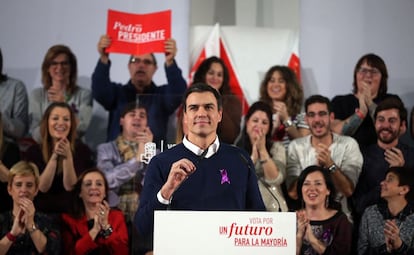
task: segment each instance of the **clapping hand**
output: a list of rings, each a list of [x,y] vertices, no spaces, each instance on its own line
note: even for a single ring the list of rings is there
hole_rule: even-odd
[[[57,87],[51,86],[47,91],[47,97],[49,102],[65,102],[65,99],[64,90],[56,88]]]
[[[404,157],[401,150],[395,147],[394,147],[390,149],[386,149],[384,154],[385,160],[389,163],[390,167],[400,167],[404,166],[405,162]]]
[[[319,143],[316,148],[317,162],[318,165],[322,167],[326,167],[327,168],[334,164],[334,163],[331,157],[331,152],[328,146],[325,145],[321,143]]]
[[[391,220],[386,220],[385,223],[384,229],[385,243],[387,247],[387,250],[390,252],[397,249],[401,247],[402,243],[402,241],[400,237],[400,232],[399,228],[396,223],[395,219]]]
[[[55,145],[54,152],[59,156],[60,156],[64,158],[68,158],[66,157],[71,156],[71,149],[70,142],[66,139],[68,138],[61,138]]]

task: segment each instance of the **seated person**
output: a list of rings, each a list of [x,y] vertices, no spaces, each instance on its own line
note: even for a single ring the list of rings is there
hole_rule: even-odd
[[[286,150],[281,142],[274,142],[271,137],[272,133],[272,110],[270,106],[264,102],[258,101],[251,105],[245,117],[245,123],[237,146],[244,149],[249,153],[254,164],[260,192],[265,205],[268,211],[289,211],[282,192],[281,186],[286,176]]]
[[[363,214],[359,230],[358,247],[358,254],[414,254],[414,208],[411,202],[414,201],[414,169],[403,167],[391,167],[386,175],[385,179],[381,183],[381,196],[384,200],[377,204],[367,208]]]
[[[134,102],[128,104],[122,112],[120,121],[121,129],[121,134],[113,141],[99,145],[97,148],[97,165],[104,173],[109,184],[109,193],[108,202],[111,207],[117,207],[122,210],[126,218],[127,224],[130,234],[130,249],[135,249],[131,246],[138,247],[137,240],[134,240],[136,235],[135,228],[132,224],[133,218],[138,207],[139,201],[139,195],[142,188],[144,172],[149,161],[156,151],[152,133],[148,126],[147,110],[141,105],[138,105]],[[148,155],[148,151],[147,147],[153,145],[152,155]]]
[[[117,254],[128,254],[128,234],[124,218],[122,211],[110,209],[108,202],[106,201],[108,189],[108,183],[103,173],[98,168],[91,168],[84,171],[79,177],[74,187],[73,214],[62,213],[62,226],[63,254],[98,254],[102,255]]]
[[[320,166],[312,165],[303,170],[298,178],[297,187],[297,193],[304,206],[301,210],[297,211],[297,217],[296,254],[314,254],[335,255],[339,254],[344,255],[351,254],[352,226],[347,217],[341,210],[341,206],[336,200],[336,192],[333,180],[328,170]]]
[[[42,139],[41,143],[32,145],[26,152],[26,159],[35,163],[41,171],[39,187],[40,193],[35,203],[42,211],[50,213],[56,213],[67,212],[70,208],[68,202],[71,199],[70,192],[76,182],[78,175],[84,170],[93,166],[92,153],[89,148],[79,140],[76,139],[76,119],[75,114],[72,109],[67,103],[61,102],[54,102],[46,109],[41,122],[41,135]]]
[[[2,122],[2,114],[0,111],[0,202],[0,213],[11,210],[12,208],[12,200],[7,191],[7,186],[9,170],[10,167],[19,161],[20,157],[19,150],[17,144],[10,142],[6,141],[4,138]]]
[[[21,138],[26,134],[28,126],[28,100],[26,88],[24,84],[19,80],[9,77],[3,73],[3,59],[1,49],[0,50],[0,112],[3,116],[2,126],[5,138],[10,141],[16,141]]]
[[[43,87],[34,89],[31,94],[29,107],[30,121],[30,132],[33,139],[39,143],[42,141],[40,127],[42,117],[47,107],[54,102],[65,102],[70,106],[76,115],[77,129],[78,138],[80,138],[85,134],[90,122],[92,114],[92,95],[90,90],[80,87],[77,83],[77,62],[76,57],[70,49],[64,45],[55,45],[50,48],[46,54],[42,64],[42,79]]]
[[[0,252],[3,254],[60,254],[60,236],[59,227],[55,225],[53,221],[46,214],[42,213],[34,206],[33,201],[38,192],[39,184],[39,175],[38,168],[32,163],[24,161],[20,161],[11,168],[8,177],[8,191],[13,200],[13,209],[0,215]]]

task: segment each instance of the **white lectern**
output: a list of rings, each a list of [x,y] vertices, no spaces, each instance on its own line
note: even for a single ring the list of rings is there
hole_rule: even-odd
[[[238,212],[230,211],[156,211],[154,217],[154,255],[169,255],[173,254],[186,255],[208,255],[215,254],[260,255],[274,254],[292,255],[296,254],[296,217],[295,213],[287,212],[254,212],[242,211]]]

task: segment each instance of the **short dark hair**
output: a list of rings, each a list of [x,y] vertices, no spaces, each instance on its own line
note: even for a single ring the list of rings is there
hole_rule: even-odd
[[[214,88],[204,83],[196,83],[187,88],[187,89],[184,94],[182,102],[183,110],[185,113],[186,111],[186,101],[189,95],[193,93],[198,93],[209,92],[213,94],[216,99],[218,108],[220,111],[222,108],[222,98],[220,93]]]
[[[72,192],[73,200],[74,198],[73,204],[72,213],[75,218],[81,218],[86,213],[85,210],[84,204],[82,198],[79,196],[81,192],[83,180],[87,174],[96,172],[97,173],[101,175],[104,181],[105,191],[105,195],[104,200],[106,200],[107,202],[108,197],[109,185],[105,175],[99,168],[95,167],[84,170],[77,179],[77,181],[74,186]]]
[[[413,169],[406,167],[390,167],[387,172],[387,174],[391,172],[398,176],[399,180],[399,185],[397,186],[405,186],[405,185],[409,187],[409,192],[405,195],[405,199],[409,202],[413,202],[414,200],[414,169]]]
[[[328,197],[328,201],[329,203],[328,208],[339,210],[341,209],[341,205],[336,200],[336,190],[333,181],[329,172],[326,168],[319,166],[315,165],[311,165],[304,169],[299,176],[297,182],[297,193],[299,201],[303,201],[302,188],[303,185],[306,178],[310,173],[317,172],[317,171],[321,172],[324,178],[327,188],[330,192],[329,196]]]
[[[402,124],[404,120],[404,122],[407,123],[407,110],[404,105],[404,104],[400,98],[396,96],[392,96],[385,99],[379,103],[375,111],[374,115],[374,119],[376,119],[378,113],[382,111],[393,109],[397,109],[399,113],[399,116]]]
[[[312,95],[306,99],[305,102],[305,112],[309,111],[308,110],[309,105],[316,103],[326,104],[328,109],[329,114],[330,113],[333,112],[333,107],[332,109],[331,101],[327,97],[320,95]]]
[[[127,113],[132,111],[136,109],[144,109],[147,113],[147,109],[146,108],[142,103],[138,102],[128,102],[130,103],[126,104],[121,113],[121,118],[125,117],[125,116]]]
[[[354,70],[353,93],[357,94],[358,93],[357,82],[357,74],[359,69],[364,62],[365,62],[370,66],[376,68],[380,71],[381,75],[381,79],[380,84],[378,91],[377,98],[381,98],[386,95],[387,91],[387,87],[388,73],[386,65],[383,59],[379,56],[373,53],[368,53],[360,58],[356,64]]]

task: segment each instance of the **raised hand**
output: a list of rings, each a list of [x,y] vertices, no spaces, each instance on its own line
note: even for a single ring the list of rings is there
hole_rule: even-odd
[[[102,56],[108,56],[108,53],[105,52],[105,49],[111,44],[111,40],[109,36],[107,35],[102,35],[99,40],[97,46],[98,51],[101,57]]]
[[[173,62],[177,52],[176,42],[174,39],[170,38],[171,39],[166,40],[164,44],[165,50],[165,61],[167,66],[170,66]]]

